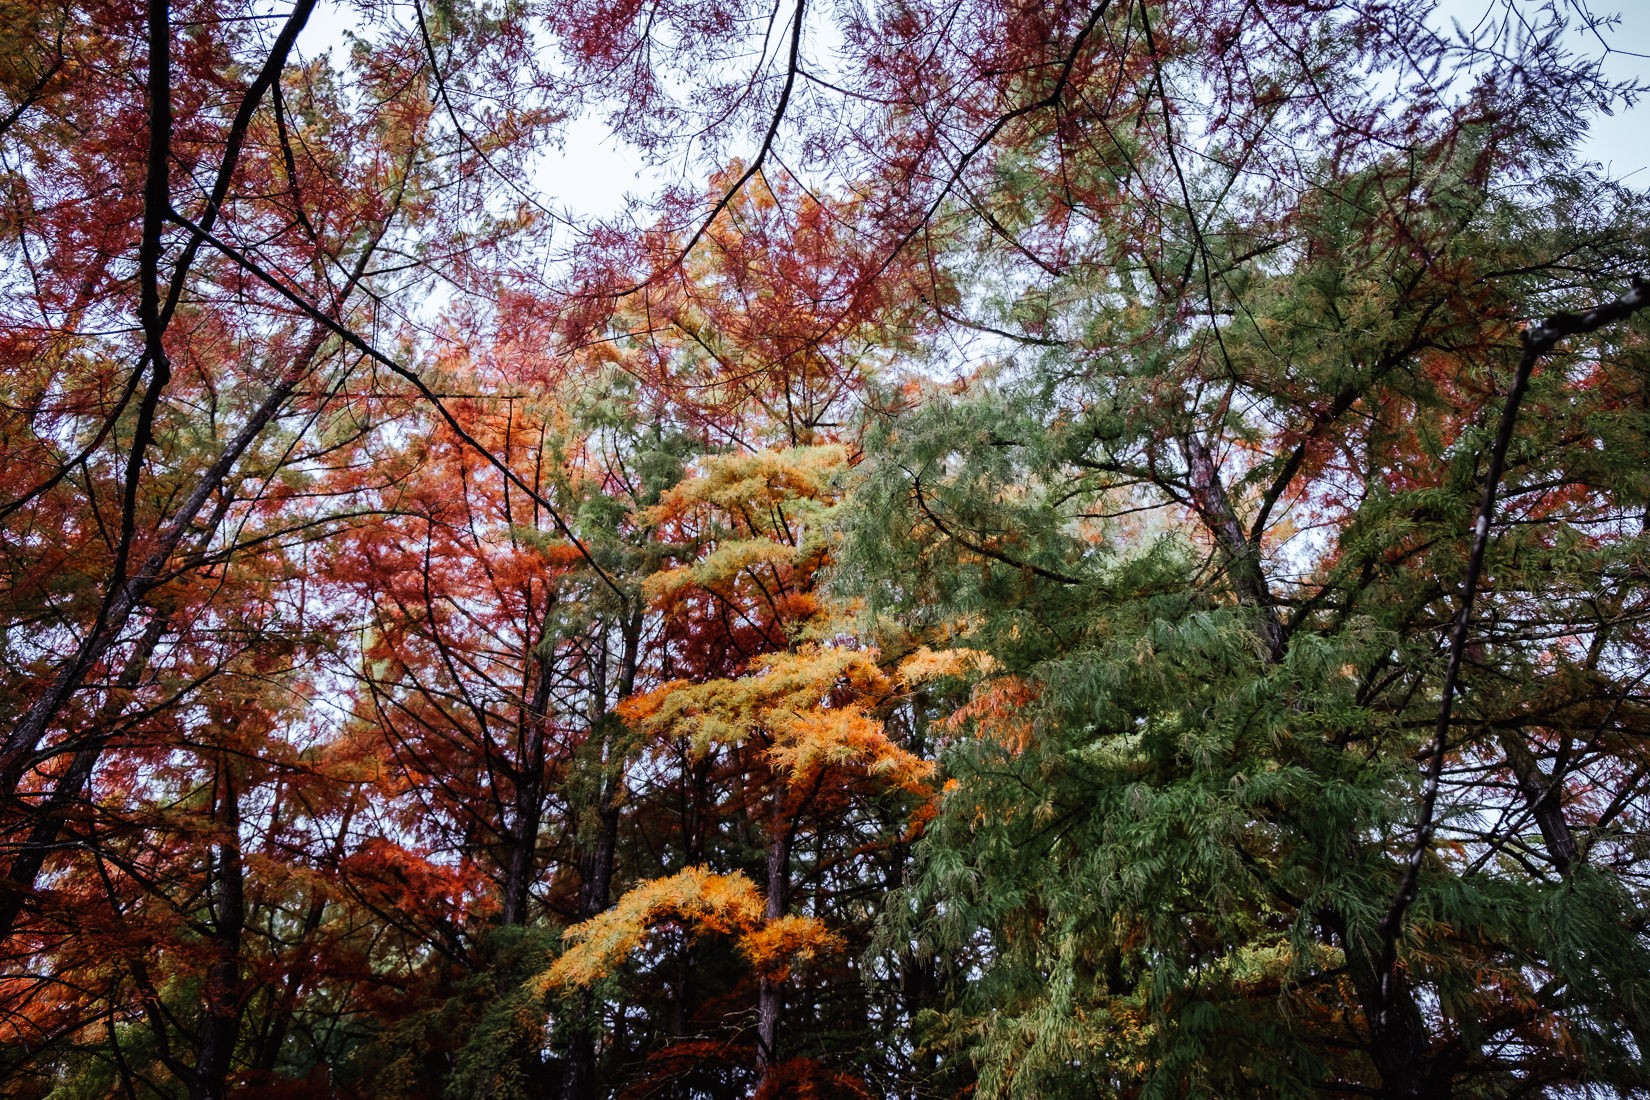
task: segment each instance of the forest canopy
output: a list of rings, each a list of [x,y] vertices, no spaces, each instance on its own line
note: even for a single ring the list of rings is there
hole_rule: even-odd
[[[901,1098],[1650,1096],[1650,192],[1588,161],[1588,126],[1641,94],[1605,69],[1613,23],[1569,0],[1235,0],[0,0],[0,1093],[19,1098]],[[568,203],[580,134],[595,128],[642,171],[636,191],[599,216]]]

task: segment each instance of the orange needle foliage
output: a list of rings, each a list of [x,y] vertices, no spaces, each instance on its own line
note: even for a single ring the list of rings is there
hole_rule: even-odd
[[[568,931],[563,942],[572,943],[535,982],[542,993],[554,986],[586,986],[607,977],[620,963],[643,946],[650,930],[667,923],[677,924],[697,935],[711,934],[732,937],[755,970],[782,978],[789,967],[841,946],[841,941],[818,919],[796,915],[764,919],[765,901],[755,885],[741,873],[717,875],[700,866],[634,887],[605,913]]]

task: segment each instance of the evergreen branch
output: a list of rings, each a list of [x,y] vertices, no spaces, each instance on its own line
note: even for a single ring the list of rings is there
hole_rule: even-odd
[[[1420,870],[1436,829],[1436,806],[1459,676],[1466,650],[1472,608],[1488,545],[1498,488],[1523,399],[1537,361],[1567,336],[1590,333],[1650,306],[1650,280],[1635,277],[1629,293],[1583,313],[1560,312],[1522,333],[1523,349],[1490,453],[1485,482],[1473,529],[1473,540],[1462,583],[1460,602],[1449,640],[1449,654],[1424,786],[1416,836],[1397,894],[1379,926],[1380,944],[1379,969],[1380,1003],[1378,1027],[1385,1028],[1395,996],[1393,981],[1401,922],[1417,894]]]
[[[1030,562],[1022,561],[968,539],[958,534],[931,509],[924,496],[919,477],[913,475],[913,489],[915,499],[919,507],[937,530],[969,551],[1010,566],[1065,585],[1081,585],[1085,583],[1082,579],[1042,567]]]

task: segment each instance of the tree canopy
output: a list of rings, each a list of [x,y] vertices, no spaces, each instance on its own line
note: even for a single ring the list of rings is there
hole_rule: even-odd
[[[1650,1096],[1650,193],[1586,160],[1587,127],[1642,91],[1605,75],[1610,26],[1578,0],[1485,0],[1469,26],[1422,0],[409,1],[0,0],[0,1092],[19,1097],[713,1098]],[[551,154],[584,126],[609,134],[645,177],[610,216],[568,206]]]

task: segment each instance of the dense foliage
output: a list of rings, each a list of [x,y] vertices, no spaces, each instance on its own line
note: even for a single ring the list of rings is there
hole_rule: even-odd
[[[1578,1],[1487,0],[1483,20],[1453,26],[1425,0],[899,0],[889,3],[455,0],[266,6],[230,0],[0,0],[0,1090],[12,1097],[1022,1097],[1650,1095],[1650,205],[1650,195],[1602,174],[1576,151],[1591,119],[1636,97],[1572,43],[1610,33]],[[641,193],[605,221],[563,208],[547,152],[594,124],[650,169]]]

